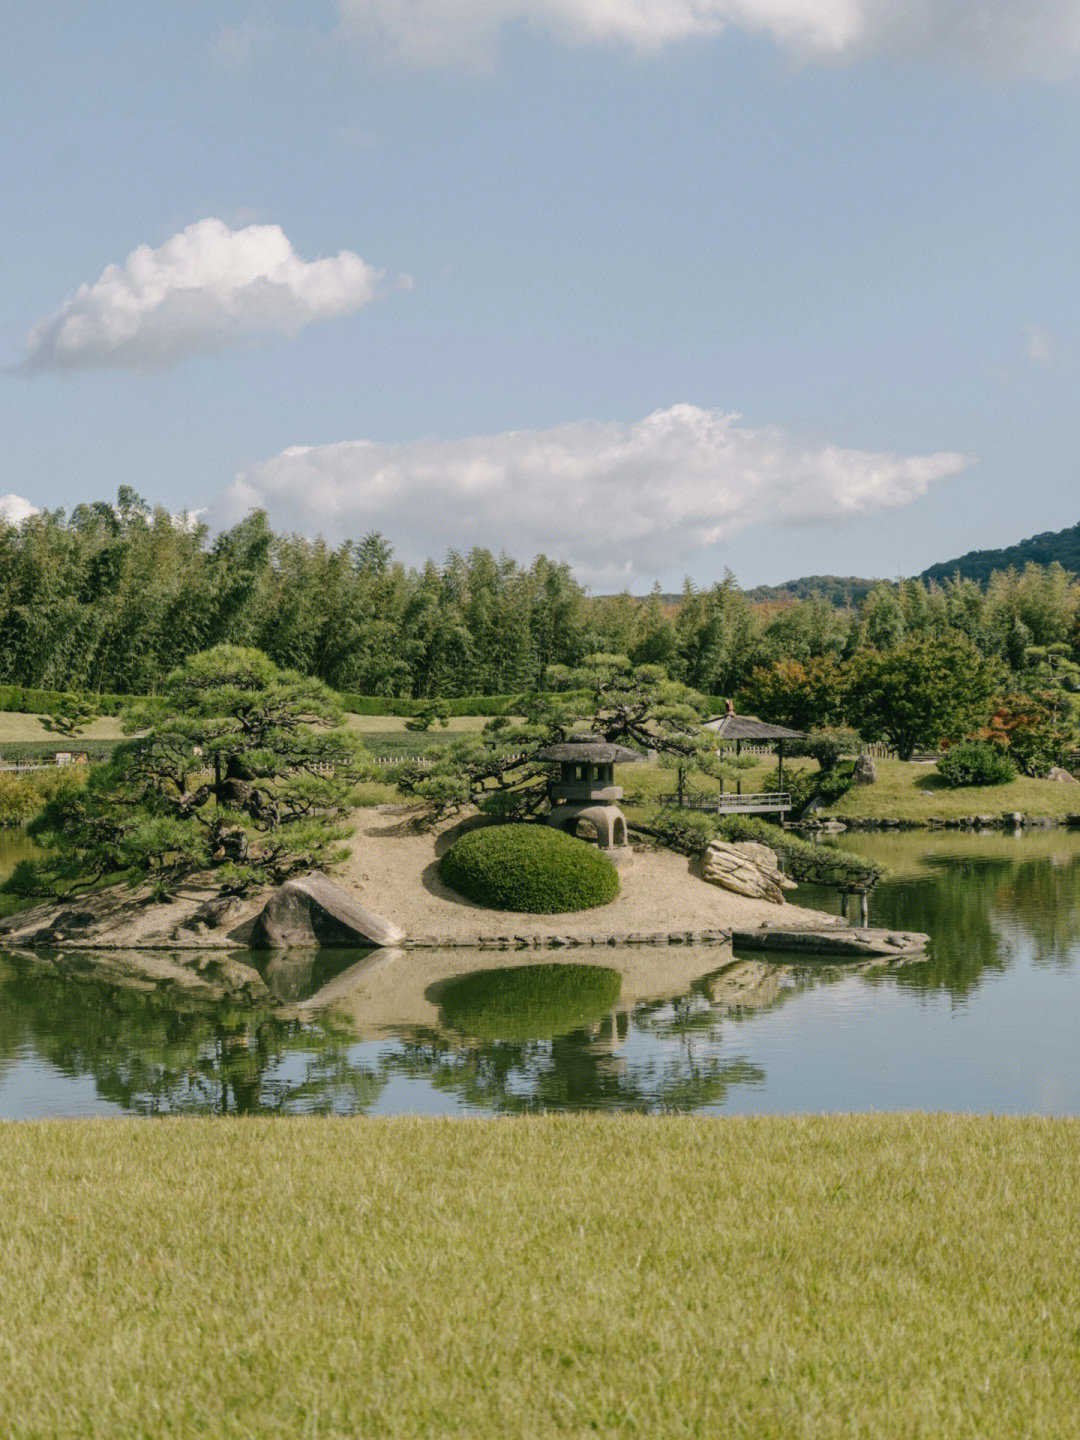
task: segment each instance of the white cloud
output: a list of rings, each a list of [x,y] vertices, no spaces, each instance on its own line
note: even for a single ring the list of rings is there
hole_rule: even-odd
[[[957,453],[909,456],[803,445],[776,428],[751,429],[738,424],[738,416],[679,404],[630,425],[584,421],[547,429],[449,441],[430,439],[391,445],[364,440],[313,447],[294,447],[239,474],[226,497],[227,519],[236,520],[254,506],[266,506],[276,524],[337,537],[384,529],[410,562],[477,545],[500,547],[524,560],[541,551],[569,563],[592,583],[626,583],[683,567],[703,550],[755,523],[839,521],[905,505],[925,494],[932,482],[957,473],[969,462]]]
[[[506,26],[519,23],[553,33],[568,43],[624,43],[643,53],[674,42],[713,37],[729,26],[766,34],[802,59],[881,52],[956,62],[1006,74],[1030,74],[1053,79],[1076,74],[1080,66],[1080,9],[1075,0],[337,0],[345,33],[382,43],[395,56],[416,63],[471,63],[489,58]]]
[[[13,493],[0,496],[0,522],[4,522],[10,525],[19,525],[22,521],[31,516],[40,513],[38,508],[29,501]]]
[[[105,367],[152,368],[167,365],[192,354],[211,352],[273,333],[293,333],[310,323],[354,310],[375,300],[382,275],[350,251],[312,262],[301,260],[278,225],[252,225],[235,231],[219,219],[208,218],[191,225],[156,250],[141,245],[120,265],[109,265],[95,283],[83,286],[54,313],[37,322],[27,337],[23,368],[28,371]]]
[[[1025,354],[1027,359],[1033,363],[1052,369],[1060,365],[1064,358],[1064,352],[1058,337],[1046,327],[1030,323],[1025,330]]]

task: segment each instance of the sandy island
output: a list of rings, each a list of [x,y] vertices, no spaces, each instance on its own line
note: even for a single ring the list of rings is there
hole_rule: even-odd
[[[438,857],[476,817],[443,825],[432,832],[415,829],[415,812],[397,805],[355,811],[351,856],[331,877],[366,909],[402,928],[408,940],[462,946],[502,938],[541,942],[550,936],[582,941],[609,936],[665,939],[693,932],[748,930],[769,922],[817,928],[846,921],[798,906],[741,897],[698,878],[697,863],[665,850],[627,851],[619,865],[621,893],[612,903],[583,912],[533,915],[487,909],[462,898],[442,883],[437,872]],[[178,884],[165,902],[152,899],[148,885],[97,892],[69,902],[38,906],[0,921],[0,945],[125,949],[152,948],[210,950],[247,948],[249,924],[266,903],[268,888],[234,900],[219,900],[212,876],[200,876]]]
[[[338,883],[356,893],[360,903],[402,927],[408,937],[432,937],[459,943],[499,936],[538,938],[554,935],[584,939],[600,932],[624,935],[711,930],[751,929],[782,916],[786,924],[819,927],[842,918],[788,903],[782,906],[733,894],[701,879],[698,864],[665,849],[628,851],[618,866],[621,894],[609,904],[589,910],[562,914],[531,915],[490,909],[466,900],[441,882],[436,861],[474,818],[447,824],[433,833],[414,830],[411,812],[388,806],[357,812],[351,857],[334,875]]]

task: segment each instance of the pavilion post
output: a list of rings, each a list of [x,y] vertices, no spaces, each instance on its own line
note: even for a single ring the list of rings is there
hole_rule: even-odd
[[[778,739],[778,789],[782,792],[784,787],[783,780],[783,766],[784,744],[783,738]]]

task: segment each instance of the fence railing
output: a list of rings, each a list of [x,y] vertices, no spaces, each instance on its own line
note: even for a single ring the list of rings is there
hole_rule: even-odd
[[[792,809],[791,798],[789,792],[761,792],[742,794],[737,792],[709,795],[683,793],[681,799],[677,792],[658,796],[661,803],[679,808],[718,814],[754,812],[759,813],[776,813]]]

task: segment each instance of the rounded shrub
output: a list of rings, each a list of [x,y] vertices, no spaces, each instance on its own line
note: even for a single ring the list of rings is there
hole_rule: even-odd
[[[440,996],[441,1018],[447,1027],[475,1039],[517,1041],[546,1039],[594,1024],[616,1004],[622,983],[618,972],[604,967],[550,963],[477,972],[450,981]]]
[[[1016,767],[1011,759],[990,743],[978,741],[966,741],[949,748],[937,761],[937,770],[947,785],[953,788],[968,786],[989,786],[1007,783],[1016,777]]]
[[[521,823],[491,826],[471,831],[460,837],[439,861],[439,874],[446,884],[466,898],[491,909],[533,913],[556,913],[584,910],[611,902],[619,893],[618,874],[609,859],[589,844],[547,826]]]

